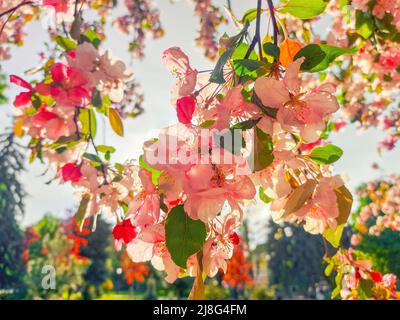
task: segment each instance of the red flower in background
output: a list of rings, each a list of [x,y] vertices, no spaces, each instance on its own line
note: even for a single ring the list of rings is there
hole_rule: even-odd
[[[251,285],[255,282],[252,276],[251,277],[252,266],[251,262],[249,262],[244,249],[243,245],[235,245],[234,253],[231,259],[228,263],[227,272],[222,276],[222,280],[224,284],[232,288],[238,288],[243,289],[246,285]],[[240,242],[240,238],[235,231],[230,236],[230,241],[234,244]]]
[[[142,262],[138,263],[132,262],[128,255],[126,251],[122,251],[120,258],[121,267],[124,273],[127,284],[131,285],[135,282],[143,283],[150,272],[150,269],[147,264]]]

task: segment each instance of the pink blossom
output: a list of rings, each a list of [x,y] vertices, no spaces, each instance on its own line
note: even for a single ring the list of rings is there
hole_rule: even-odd
[[[160,202],[158,192],[151,180],[151,173],[144,169],[140,169],[139,174],[143,187],[143,188],[134,198],[129,204],[127,219],[128,218],[132,219],[133,223],[138,226],[145,226],[153,224],[158,223],[160,218]]]
[[[283,129],[294,134],[298,134],[308,143],[318,140],[325,127],[325,118],[339,109],[339,105],[336,99],[332,94],[334,90],[333,86],[329,84],[323,85],[307,93],[300,91],[300,82],[298,76],[299,70],[304,58],[300,58],[289,65],[282,81],[267,77],[260,78],[256,80],[254,89],[257,95],[265,106],[278,109],[277,118]]]
[[[321,234],[329,227],[335,230],[337,226],[336,218],[338,217],[339,213],[335,190],[343,185],[343,182],[340,176],[335,176],[331,177],[324,177],[320,179],[311,197],[298,211],[294,212],[283,218],[283,220],[295,222],[304,222],[304,229],[311,234]],[[274,221],[278,222],[282,220],[283,208],[286,204],[287,198],[275,200],[271,203],[272,216]]]
[[[228,215],[224,217],[223,223],[217,221],[214,225],[213,228],[215,235],[207,240],[203,248],[203,257],[202,261],[204,270],[208,276],[213,277],[220,269],[225,273],[227,269],[227,261],[232,257],[233,253],[234,245],[238,244],[239,238],[234,230],[239,226],[239,222],[236,216]]]
[[[33,88],[32,87],[28,82],[19,77],[15,75],[10,75],[9,79],[11,83],[13,83],[28,90],[27,92],[22,92],[18,94],[15,98],[13,105],[16,107],[30,107],[31,105],[31,97]]]
[[[25,118],[24,125],[29,128],[28,133],[33,137],[45,137],[55,141],[62,136],[69,136],[76,131],[76,127],[74,123],[73,118],[68,118],[58,114],[54,112],[59,110],[55,108],[48,108],[42,105],[36,114],[30,117]]]
[[[112,231],[112,233],[114,237],[114,246],[117,251],[120,251],[122,247],[122,243],[126,245],[132,241],[137,235],[137,230],[135,226],[131,223],[130,219],[124,219],[122,222],[115,225]]]
[[[82,177],[82,173],[79,167],[79,166],[76,165],[72,163],[66,163],[60,170],[60,174],[62,178],[65,182],[70,181],[73,183],[74,183],[78,182],[81,178]]]
[[[185,124],[190,124],[192,119],[196,104],[196,100],[191,96],[185,96],[183,97],[178,99],[176,103],[178,120],[182,123]]]
[[[187,174],[190,176],[189,185],[186,191],[187,197],[184,203],[185,210],[190,217],[195,220],[199,219],[206,222],[214,218],[221,210],[227,200],[232,210],[240,210],[239,204],[244,200],[250,200],[254,198],[256,191],[253,183],[248,176],[235,176],[229,178],[231,168],[217,166],[213,170],[211,165],[194,165]],[[197,184],[196,181],[204,181],[200,184]]]
[[[166,281],[170,283],[174,282],[177,278],[181,268],[174,264],[168,251],[165,244],[165,229],[163,225],[159,224],[154,224],[142,229],[136,238],[131,241],[127,246],[127,252],[133,262],[142,262],[151,261],[152,265],[158,270],[161,271],[165,270],[167,273]]]
[[[189,60],[187,56],[180,48],[176,47],[172,47],[164,51],[162,59],[165,66],[171,73],[177,77],[177,80],[174,84],[171,90],[171,94],[172,104],[175,105],[177,100],[181,97],[188,96],[192,94],[195,88],[197,80],[197,70],[193,70],[189,64]]]
[[[68,0],[43,0],[43,5],[46,6],[50,6],[54,8],[56,12],[66,13],[68,10]]]
[[[55,99],[57,103],[63,106],[77,106],[82,107],[88,105],[90,102],[90,96],[84,86],[88,82],[83,72],[76,68],[73,68],[61,63],[56,63],[51,67],[50,72],[54,82],[50,85],[42,83],[38,83],[36,86],[36,90],[42,95],[47,96],[51,96]]]

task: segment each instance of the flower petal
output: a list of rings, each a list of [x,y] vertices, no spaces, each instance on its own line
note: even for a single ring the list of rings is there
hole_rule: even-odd
[[[256,80],[254,87],[255,92],[263,104],[263,105],[267,107],[278,108],[282,107],[282,105],[290,99],[289,92],[285,85],[283,81],[276,80],[268,77],[264,77]]]

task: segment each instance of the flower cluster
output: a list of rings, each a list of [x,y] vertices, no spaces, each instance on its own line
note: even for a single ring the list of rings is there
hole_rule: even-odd
[[[204,49],[204,54],[207,58],[212,59],[216,59],[218,50],[218,45],[216,39],[217,28],[222,24],[227,22],[226,18],[222,15],[219,8],[212,4],[212,0],[193,0],[195,7],[194,12],[195,16],[199,17],[200,21],[200,26],[198,31],[198,35],[195,41],[198,46]]]
[[[372,269],[372,265],[368,258],[361,252],[350,249],[346,250],[342,249],[332,257],[326,259],[328,263],[325,273],[329,275],[334,269],[336,273],[335,279],[336,287],[332,294],[333,298],[340,295],[343,300],[398,300],[400,297],[396,291],[397,281],[396,275],[392,274],[382,274]]]
[[[133,34],[133,39],[129,44],[129,50],[135,58],[143,58],[144,54],[144,43],[147,33],[151,34],[155,39],[160,37],[164,34],[159,17],[160,13],[157,9],[153,8],[148,0],[143,1],[133,0],[124,0],[125,5],[128,12],[129,13],[117,18],[114,23],[116,27],[124,33],[129,35]]]
[[[244,206],[255,203],[257,193],[261,200],[268,203],[274,222],[286,221],[301,225],[311,234],[321,234],[336,247],[351,209],[352,198],[341,177],[331,173],[331,165],[342,156],[340,147],[321,141],[329,127],[329,120],[339,107],[335,94],[335,85],[329,82],[317,86],[300,72],[313,56],[305,55],[295,60],[290,49],[280,53],[277,43],[268,43],[273,52],[262,52],[260,35],[250,45],[246,41],[247,23],[237,36],[222,38],[221,54],[214,70],[209,74],[191,66],[188,57],[180,48],[172,47],[164,52],[162,59],[166,67],[176,78],[171,90],[171,102],[176,111],[178,123],[161,130],[159,136],[145,142],[139,162],[110,163],[115,147],[95,144],[97,117],[107,116],[114,131],[123,136],[123,127],[120,112],[132,76],[123,63],[98,49],[100,38],[92,29],[80,28],[80,35],[55,40],[64,50],[61,56],[43,66],[44,76],[40,81],[30,83],[13,74],[9,80],[24,89],[13,101],[18,115],[14,132],[30,137],[31,160],[38,158],[56,168],[57,174],[54,179],[71,184],[80,195],[81,200],[77,214],[77,222],[80,227],[90,218],[95,228],[97,216],[102,213],[115,217],[117,222],[112,231],[116,250],[125,249],[133,262],[150,262],[158,270],[166,270],[168,282],[173,282],[185,272],[201,281],[204,274],[213,278],[220,270],[225,272],[238,242],[238,230],[244,218]],[[279,47],[283,48],[292,42],[285,38]],[[259,41],[259,53],[254,52],[254,44]]]
[[[0,2],[0,13],[9,12],[1,16],[0,17],[0,43],[2,44],[0,47],[0,61],[9,59],[11,57],[10,52],[10,47],[7,45],[22,45],[25,37],[24,27],[26,23],[32,19],[37,13],[37,9],[29,4],[20,6],[22,2],[27,2],[29,1],[13,0],[8,0]],[[15,12],[19,13],[12,20],[10,18]],[[30,1],[33,5],[35,1]]]
[[[382,0],[378,0],[373,3],[369,0],[353,0],[352,5],[356,10],[360,10],[362,12],[368,12],[371,10],[372,15],[378,19],[382,20],[386,18],[390,19],[384,16],[391,16],[390,22],[400,33],[400,9],[399,2],[395,0],[393,1]]]
[[[337,84],[341,102],[343,106],[342,111],[343,117],[349,121],[360,123],[362,129],[377,127],[388,134],[379,145],[377,150],[392,150],[399,138],[398,129],[398,113],[396,105],[400,81],[400,73],[398,72],[400,64],[400,56],[397,38],[400,33],[400,7],[398,1],[378,1],[374,2],[362,0],[350,2],[352,7],[339,8],[339,4],[331,3],[329,12],[333,19],[331,31],[326,38],[329,44],[344,46],[359,46],[359,53],[347,59],[340,65],[340,75],[336,74],[331,75]],[[364,29],[357,25],[366,26]]]
[[[357,245],[362,239],[362,234],[380,235],[386,228],[395,231],[400,231],[400,218],[399,214],[400,210],[400,178],[394,175],[384,179],[378,179],[367,183],[359,187],[357,191],[357,194],[360,199],[360,204],[357,215],[354,222],[354,228],[359,233],[352,235],[352,244]]]

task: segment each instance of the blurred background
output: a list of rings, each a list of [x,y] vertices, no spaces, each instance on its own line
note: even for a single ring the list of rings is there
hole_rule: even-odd
[[[4,276],[0,281],[0,298],[109,299],[178,299],[187,297],[192,285],[193,278],[181,278],[172,285],[165,283],[163,274],[157,271],[149,264],[131,262],[125,253],[114,251],[111,229],[115,221],[99,220],[96,232],[77,230],[73,216],[77,205],[71,186],[48,182],[54,173],[46,172],[47,166],[37,161],[28,165],[22,146],[28,142],[8,135],[1,135],[0,158],[0,190],[2,185],[12,186],[12,191],[1,193],[0,237],[13,250],[11,254],[0,252],[0,267]],[[229,262],[227,275],[220,274],[206,283],[206,298],[211,299],[326,299],[330,297],[333,280],[325,276],[323,263],[324,246],[321,238],[307,234],[300,228],[274,224],[270,222],[266,204],[256,204],[246,210],[247,219],[241,234],[241,240],[235,249],[233,259]],[[113,54],[131,67],[144,95],[143,113],[136,118],[125,120],[125,138],[119,137],[99,123],[102,133],[96,138],[98,143],[116,146],[117,152],[113,156],[115,161],[122,162],[140,156],[143,141],[158,135],[159,129],[177,122],[175,111],[170,104],[169,92],[174,78],[164,69],[161,59],[162,52],[172,46],[179,46],[190,58],[192,67],[199,70],[212,69],[212,62],[206,60],[194,42],[200,18],[193,15],[193,3],[189,1],[157,1],[165,36],[156,40],[148,39],[146,43],[145,56],[142,60],[133,59],[126,49],[129,38],[108,24],[105,28],[108,36],[102,45],[103,49],[110,48]],[[352,192],[362,183],[380,176],[397,172],[400,153],[398,149],[379,155],[375,147],[384,135],[374,129],[360,133],[355,123],[332,135],[330,140],[344,150],[344,156],[336,163],[336,173],[347,173],[349,186]],[[28,24],[25,46],[11,48],[12,59],[0,63],[4,75],[14,74],[22,76],[26,70],[38,65],[44,42],[49,40],[44,21],[33,21]],[[1,132],[8,132],[12,124],[13,109],[11,103],[4,103],[0,105]],[[56,290],[43,290],[43,265],[54,265],[56,272]],[[247,1],[234,1],[234,13],[240,17],[249,7]],[[400,256],[385,253],[391,260],[387,271],[396,272],[400,265]],[[10,102],[17,92],[17,88],[3,86],[2,93]],[[232,34],[236,32],[230,24],[219,29],[220,33],[226,32]],[[397,234],[388,234],[388,241],[394,241]],[[123,14],[122,7],[112,13],[117,16]],[[385,245],[376,245],[374,251],[384,250]],[[323,30],[325,21],[321,21],[319,27]],[[226,1],[214,1],[221,6]],[[24,244],[13,246],[22,239]],[[17,259],[21,253],[24,259]],[[355,209],[359,202],[355,199]]]

